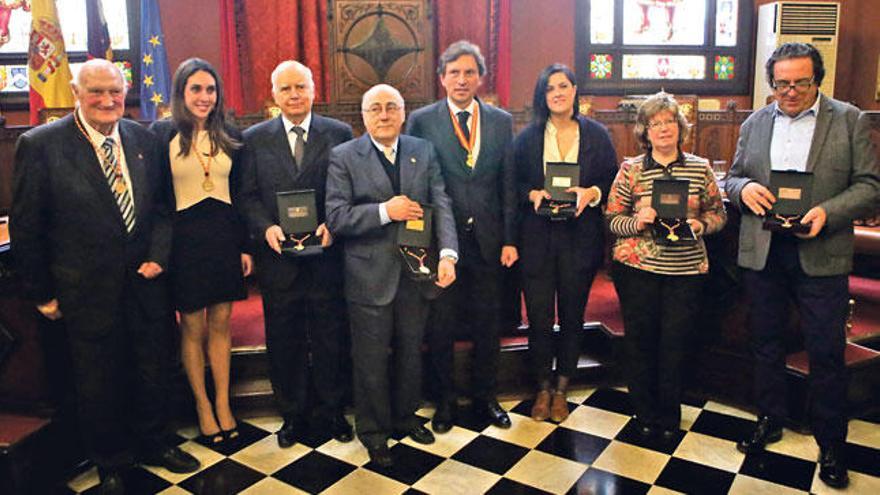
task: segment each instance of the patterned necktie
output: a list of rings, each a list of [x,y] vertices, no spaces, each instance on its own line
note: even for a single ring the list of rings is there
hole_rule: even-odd
[[[468,126],[468,119],[470,115],[469,111],[460,111],[457,115],[459,125],[461,129],[466,141],[470,141],[470,132]]]
[[[301,170],[304,153],[304,139],[305,129],[298,126],[293,126],[290,131],[297,135],[296,141],[294,145],[294,153],[295,165],[298,170]]]
[[[393,148],[389,146],[383,146],[383,152],[385,156],[392,165],[395,163],[395,153]]]
[[[109,186],[115,198],[123,219],[127,232],[131,233],[135,225],[135,214],[131,195],[122,175],[115,172],[119,166],[114,138],[107,137],[101,147],[104,157],[102,161],[103,170]]]

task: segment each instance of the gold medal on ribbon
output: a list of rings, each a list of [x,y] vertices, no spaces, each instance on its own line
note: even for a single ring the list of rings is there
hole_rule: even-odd
[[[470,168],[474,168],[476,158],[474,157],[473,152],[476,140],[479,130],[479,105],[475,105],[472,117],[474,123],[472,132],[470,132],[469,139],[465,139],[464,132],[451,108],[449,110],[453,126],[454,132],[462,148],[467,152],[466,165]]]
[[[202,184],[202,187],[204,191],[209,192],[213,190],[214,190],[214,184],[210,177],[206,177]]]
[[[126,188],[127,188],[125,183],[123,179],[118,178],[115,183],[114,187],[117,194],[121,194],[125,192]]]

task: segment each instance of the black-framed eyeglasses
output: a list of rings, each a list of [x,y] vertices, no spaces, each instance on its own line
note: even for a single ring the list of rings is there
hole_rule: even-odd
[[[814,78],[810,78],[808,79],[802,79],[792,82],[783,80],[775,81],[773,82],[772,86],[775,91],[782,94],[787,93],[793,88],[799,93],[805,93],[814,83]]]

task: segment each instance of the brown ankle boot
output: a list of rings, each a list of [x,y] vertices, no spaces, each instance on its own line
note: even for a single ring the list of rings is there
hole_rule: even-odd
[[[536,421],[545,421],[550,415],[550,407],[551,395],[548,390],[540,390],[537,394],[531,412],[532,419]]]
[[[555,391],[552,396],[552,402],[550,408],[550,419],[554,422],[559,423],[565,420],[569,415],[569,411],[565,392],[561,391]]]

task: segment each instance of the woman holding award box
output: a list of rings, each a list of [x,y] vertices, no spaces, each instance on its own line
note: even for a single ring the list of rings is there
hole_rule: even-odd
[[[698,313],[703,282],[709,267],[707,253],[702,236],[718,232],[726,221],[726,215],[715,177],[708,161],[680,150],[689,126],[672,95],[661,92],[646,99],[638,110],[634,132],[645,153],[622,163],[611,190],[606,211],[610,229],[617,238],[613,247],[613,277],[620,301],[625,330],[629,393],[634,407],[639,433],[647,437],[658,433],[664,441],[670,441],[679,436],[681,377],[687,342]],[[687,202],[686,218],[676,219],[660,218],[652,204],[654,181],[669,180],[687,181],[680,200]]]
[[[171,103],[171,118],[155,122],[151,128],[163,146],[160,153],[172,182],[167,189],[174,194],[176,209],[174,218],[171,263],[169,274],[174,307],[180,312],[181,342],[181,358],[194,395],[202,442],[210,445],[237,437],[237,425],[229,404],[230,347],[231,341],[229,326],[232,302],[247,297],[242,277],[250,274],[252,263],[251,256],[245,253],[245,231],[235,207],[239,166],[240,133],[226,121],[223,105],[222,84],[214,68],[204,60],[192,58],[181,63],[173,77]],[[214,383],[215,398],[213,403],[208,399],[205,383],[205,337],[208,358]]]
[[[593,279],[604,258],[604,221],[601,208],[617,169],[614,147],[606,130],[597,122],[578,114],[575,76],[569,68],[561,64],[553,64],[542,71],[535,88],[533,103],[534,113],[533,122],[517,136],[513,144],[517,194],[520,206],[520,261],[529,327],[530,356],[538,390],[531,415],[534,420],[563,421],[569,415],[566,393],[569,380],[577,367],[585,306]],[[560,163],[579,169],[567,192],[575,194],[574,215],[556,217],[538,212],[543,202],[550,203],[551,195],[545,188],[545,174],[549,174],[548,165]],[[554,317],[558,314],[560,328],[558,339],[553,336]],[[556,361],[556,377],[552,376],[554,357]],[[555,178],[569,182],[571,176]]]

